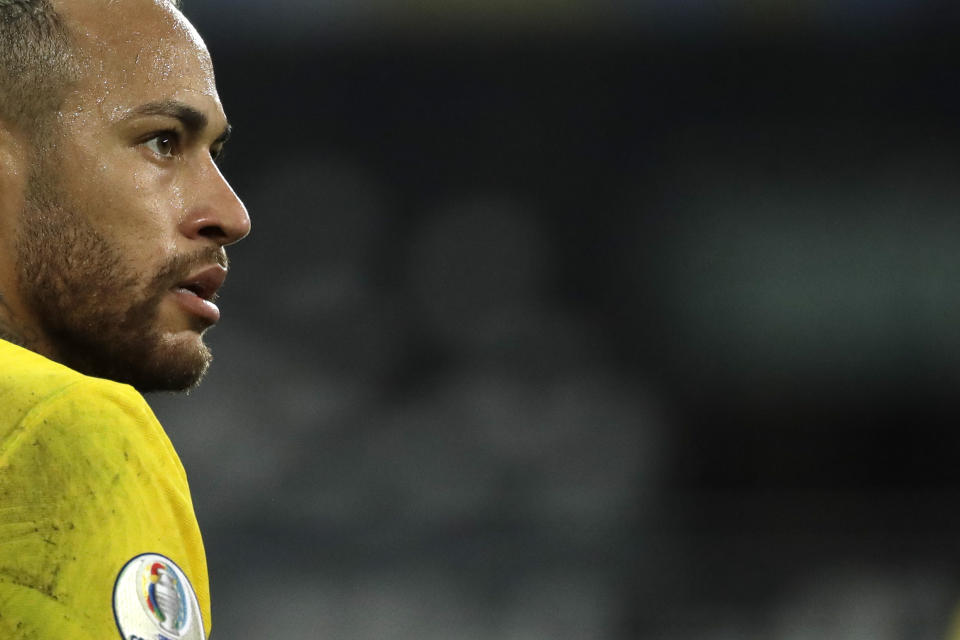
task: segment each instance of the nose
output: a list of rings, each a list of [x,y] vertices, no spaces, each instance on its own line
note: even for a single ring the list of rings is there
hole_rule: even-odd
[[[198,197],[188,208],[186,214],[179,224],[180,232],[190,239],[209,239],[221,246],[230,245],[242,239],[250,232],[251,222],[246,208],[215,164],[211,162],[197,177],[199,183],[195,185]]]

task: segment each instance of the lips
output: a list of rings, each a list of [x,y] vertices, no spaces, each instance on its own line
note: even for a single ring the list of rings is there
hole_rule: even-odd
[[[222,285],[228,272],[223,267],[217,266],[212,266],[190,276],[186,279],[174,286],[178,289],[183,289],[205,300],[210,301],[215,299],[217,291]]]
[[[172,289],[179,303],[187,312],[200,317],[212,323],[219,321],[220,315],[219,308],[213,303],[218,289],[222,286],[227,274],[226,269],[218,265],[214,265],[203,269],[189,276],[175,285]]]

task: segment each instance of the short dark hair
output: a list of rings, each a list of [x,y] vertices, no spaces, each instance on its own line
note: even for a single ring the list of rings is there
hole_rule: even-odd
[[[80,76],[75,58],[73,38],[49,0],[0,0],[0,119],[32,135],[56,113],[70,86]]]
[[[59,13],[54,8],[49,0],[0,0],[0,119],[33,137],[42,136],[60,107],[71,85],[80,79],[80,65],[77,59],[74,39]],[[181,6],[181,0],[169,0],[178,10]]]

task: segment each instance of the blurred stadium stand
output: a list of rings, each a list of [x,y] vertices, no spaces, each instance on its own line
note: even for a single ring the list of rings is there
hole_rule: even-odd
[[[189,397],[151,397],[187,466],[210,557],[216,637],[376,640],[725,640],[732,639],[931,640],[945,638],[960,591],[960,400],[960,169],[959,8],[948,2],[573,2],[274,2],[187,0],[185,8],[209,41],[228,113],[237,129],[223,166],[254,215],[254,235],[232,251],[233,269],[222,299],[224,322],[210,334],[217,358],[207,382]]]

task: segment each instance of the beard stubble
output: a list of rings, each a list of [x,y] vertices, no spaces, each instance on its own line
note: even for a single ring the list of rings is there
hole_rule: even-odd
[[[130,384],[141,391],[180,391],[190,389],[201,380],[213,356],[201,338],[183,340],[163,333],[158,324],[161,302],[173,287],[198,266],[226,262],[222,249],[210,249],[172,258],[151,277],[139,275],[131,262],[135,257],[126,255],[99,233],[89,222],[92,212],[65,197],[48,171],[39,171],[30,178],[16,244],[20,293],[38,326],[55,351],[51,358],[84,374]],[[197,325],[198,334],[206,327]]]

